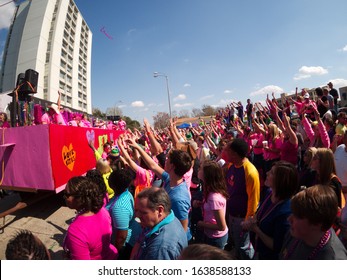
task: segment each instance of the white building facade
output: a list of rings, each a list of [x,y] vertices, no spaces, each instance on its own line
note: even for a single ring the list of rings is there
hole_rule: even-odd
[[[91,63],[92,33],[73,0],[29,0],[19,5],[10,28],[4,51],[2,70],[0,77],[0,92],[12,90],[16,87],[17,78],[20,73],[24,73],[28,69],[33,69],[39,73],[36,97],[51,102],[57,102],[59,89],[62,93],[61,105],[91,114],[92,110],[91,97]]]

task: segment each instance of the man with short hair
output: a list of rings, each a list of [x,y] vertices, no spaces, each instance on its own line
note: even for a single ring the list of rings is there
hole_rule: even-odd
[[[334,99],[334,109],[337,114],[338,112],[338,101],[339,95],[338,91],[334,88],[332,82],[330,82],[327,84],[330,90],[329,92],[331,96],[332,95]]]
[[[192,238],[189,226],[189,214],[191,207],[191,200],[188,186],[183,177],[192,167],[192,159],[188,153],[182,150],[172,149],[167,155],[164,169],[160,166],[138,145],[134,139],[131,139],[131,146],[139,152],[141,157],[146,163],[149,168],[157,175],[157,177],[163,180],[163,185],[169,196],[171,201],[172,209],[175,215],[181,223],[185,231],[186,231],[188,240]]]
[[[227,204],[227,210],[229,217],[229,222],[228,227],[230,230],[231,236],[235,245],[236,253],[236,257],[239,259],[252,259],[254,255],[254,250],[250,240],[250,236],[249,231],[244,231],[242,228],[242,222],[248,218],[255,215],[260,199],[260,185],[259,174],[256,168],[247,158],[248,149],[248,145],[244,139],[240,138],[236,138],[226,145],[223,151],[222,156],[229,166],[226,172],[226,180],[229,196]]]
[[[246,111],[247,117],[247,122],[249,127],[252,128],[252,118],[253,108],[253,104],[252,104],[250,99],[247,99]]]
[[[140,222],[143,229],[141,234],[132,251],[131,259],[140,260],[173,260],[178,259],[183,249],[188,246],[186,234],[181,224],[172,211],[170,199],[165,189],[152,187],[141,191],[137,196],[135,200],[135,213]]]
[[[333,110],[334,109],[334,105],[335,103],[334,98],[329,91],[329,89],[325,87],[324,89],[323,87],[323,95],[326,96],[328,104],[328,108],[329,110]]]

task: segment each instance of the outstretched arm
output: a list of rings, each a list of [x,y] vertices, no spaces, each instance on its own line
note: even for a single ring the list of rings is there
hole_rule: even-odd
[[[126,162],[134,172],[137,172],[138,168],[138,166],[134,160],[132,159],[127,150],[124,146],[123,142],[124,140],[123,135],[120,135],[117,141],[118,146],[120,150],[121,154],[125,160]]]
[[[161,146],[155,137],[154,132],[151,128],[151,127],[147,119],[144,119],[144,126],[145,130],[150,142],[150,146],[151,154],[154,156],[159,154],[164,151],[163,150]]]
[[[58,95],[57,104],[60,111],[61,108],[61,93],[59,89],[58,91]]]
[[[164,171],[147,153],[137,144],[134,138],[130,138],[128,141],[131,146],[132,147],[138,151],[141,157],[146,163],[149,168],[160,178],[161,178],[162,174]]]
[[[283,122],[285,129],[285,130],[288,134],[290,143],[291,143],[296,146],[298,145],[298,139],[296,134],[293,130],[290,125],[289,118],[286,114],[287,113],[283,112]]]

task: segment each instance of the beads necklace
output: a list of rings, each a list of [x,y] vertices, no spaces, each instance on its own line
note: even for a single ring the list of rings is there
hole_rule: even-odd
[[[324,233],[316,247],[314,248],[310,254],[307,259],[310,260],[314,259],[316,256],[324,247],[328,242],[331,236],[331,234],[330,230],[329,230]],[[298,238],[297,240],[294,241],[292,245],[284,256],[285,259],[287,259],[292,255],[296,248],[299,242]]]

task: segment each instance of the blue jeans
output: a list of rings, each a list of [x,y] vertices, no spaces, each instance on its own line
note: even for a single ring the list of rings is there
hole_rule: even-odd
[[[224,248],[227,242],[228,238],[228,233],[224,235],[224,236],[216,238],[211,238],[204,235],[204,243],[208,244],[209,245],[213,245],[211,246],[217,247],[221,249],[225,249]]]
[[[231,232],[231,236],[234,242],[235,247],[236,251],[236,255],[237,259],[246,260],[253,259],[254,255],[255,252],[250,240],[250,233],[247,231],[243,231],[242,227],[241,226],[241,222],[244,221],[244,218],[232,217],[234,216],[229,215],[229,223],[228,227]]]

